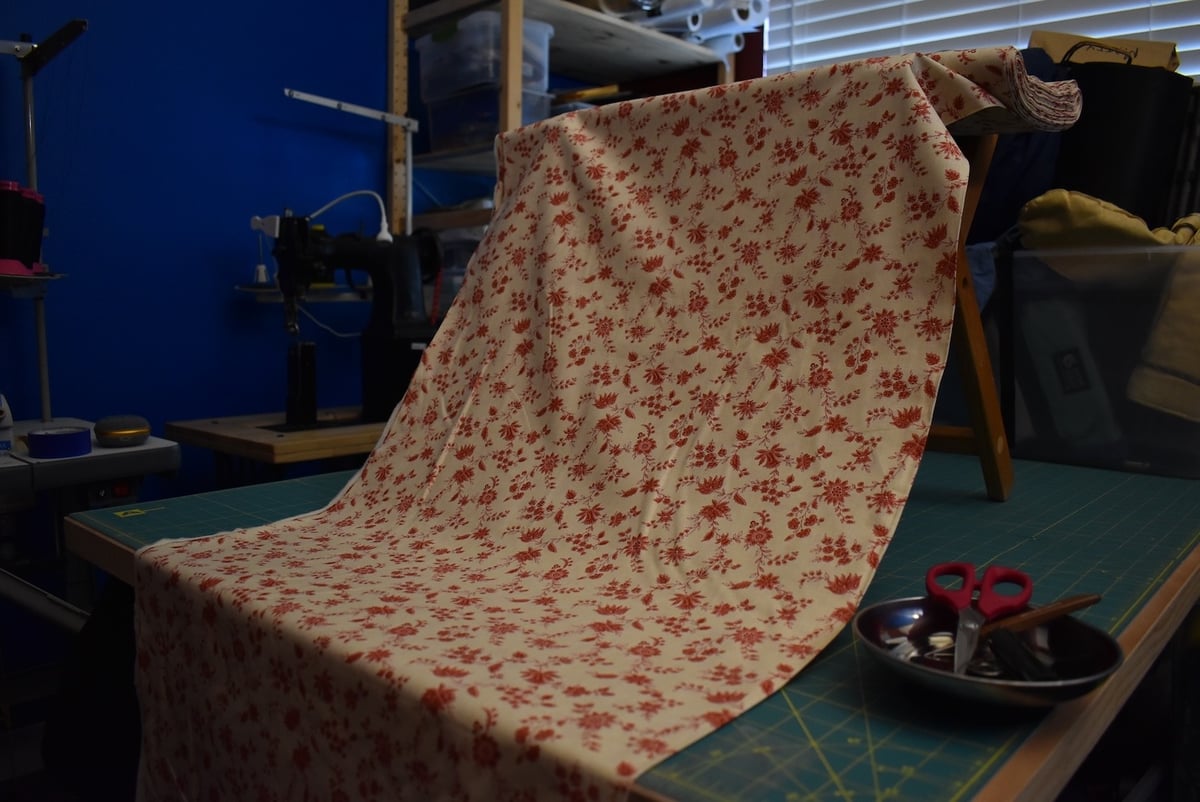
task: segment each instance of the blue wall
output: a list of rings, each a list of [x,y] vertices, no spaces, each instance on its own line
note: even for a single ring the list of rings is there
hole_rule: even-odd
[[[284,86],[379,109],[387,108],[388,0],[361,0],[350,7],[304,0],[298,2],[213,0],[199,5],[39,0],[4,4],[0,39],[13,40],[28,32],[39,43],[72,18],[86,18],[89,29],[37,75],[35,85],[39,186],[48,204],[43,258],[63,279],[50,284],[46,300],[53,414],[92,420],[111,414],[142,414],[161,437],[165,421],[281,410],[285,399],[287,337],[279,304],[260,304],[233,286],[251,281],[259,252],[259,238],[249,227],[250,216],[276,214],[289,207],[306,214],[351,189],[386,190],[386,129],[382,123],[285,98]],[[0,292],[0,385],[19,420],[40,415],[33,303]],[[358,341],[333,337],[303,319],[301,335],[318,343],[318,389],[320,406],[359,403]],[[26,183],[22,92],[17,58],[0,58],[0,177]],[[360,196],[324,216],[330,231],[378,230],[378,207]],[[326,304],[312,307],[322,319],[342,331],[360,328],[367,311],[364,304]],[[207,455],[185,448],[183,472],[174,491],[201,489],[211,477]]]

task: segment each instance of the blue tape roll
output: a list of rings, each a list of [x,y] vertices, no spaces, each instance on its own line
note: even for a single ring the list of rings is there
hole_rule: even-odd
[[[30,431],[25,437],[30,457],[42,459],[64,458],[84,455],[91,452],[92,444],[91,429],[78,427],[56,427]]]

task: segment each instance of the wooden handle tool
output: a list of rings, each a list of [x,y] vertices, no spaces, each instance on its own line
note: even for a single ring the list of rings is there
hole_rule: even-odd
[[[1059,617],[1093,605],[1101,600],[1101,596],[1097,594],[1082,594],[1057,601],[1047,605],[989,622],[981,627],[980,636],[982,638],[999,629],[1015,632],[1028,630]]]

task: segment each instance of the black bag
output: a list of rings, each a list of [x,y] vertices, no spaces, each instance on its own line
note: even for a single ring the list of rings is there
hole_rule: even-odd
[[[1062,134],[1055,178],[1057,187],[1082,192],[1109,202],[1142,218],[1151,228],[1170,225],[1173,221],[1166,218],[1193,82],[1189,77],[1164,68],[1133,65],[1132,54],[1101,42],[1081,41],[1065,53],[1060,63],[1080,88],[1083,104],[1079,122]],[[1123,54],[1125,62],[1070,62],[1072,54],[1086,46]]]

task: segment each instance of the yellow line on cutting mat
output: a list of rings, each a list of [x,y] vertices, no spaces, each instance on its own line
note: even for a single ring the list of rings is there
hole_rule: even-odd
[[[859,687],[868,757],[876,799],[882,799],[879,777],[879,769],[875,757],[875,747],[871,731],[870,720],[866,698],[866,692],[861,679],[862,674],[858,639],[854,638],[852,646],[856,670],[860,678]]]
[[[1121,617],[1116,620],[1110,630],[1110,634],[1115,633],[1121,630],[1129,618],[1133,615],[1135,610],[1140,610],[1146,598],[1160,589],[1166,575],[1174,571],[1181,561],[1181,556],[1190,552],[1200,541],[1200,531],[1197,531],[1189,542],[1177,552],[1175,560],[1169,565],[1164,567],[1155,578],[1155,582],[1144,589],[1142,593],[1129,604]]]
[[[993,752],[990,758],[981,765],[979,769],[968,778],[954,795],[947,802],[957,802],[962,799],[967,792],[971,790],[996,763],[1001,757],[1006,756],[1010,748],[1019,736],[1014,734],[998,749]]]
[[[124,518],[144,515],[154,511],[159,511],[165,509],[164,507],[152,507],[147,509],[137,508],[114,512],[113,515],[118,518]]]
[[[843,784],[840,777],[833,769],[831,765],[825,757],[818,743],[804,722],[799,710],[792,701],[785,688],[781,692],[796,721],[803,731],[810,745],[814,750],[838,791],[843,798],[849,800],[851,796]]]

